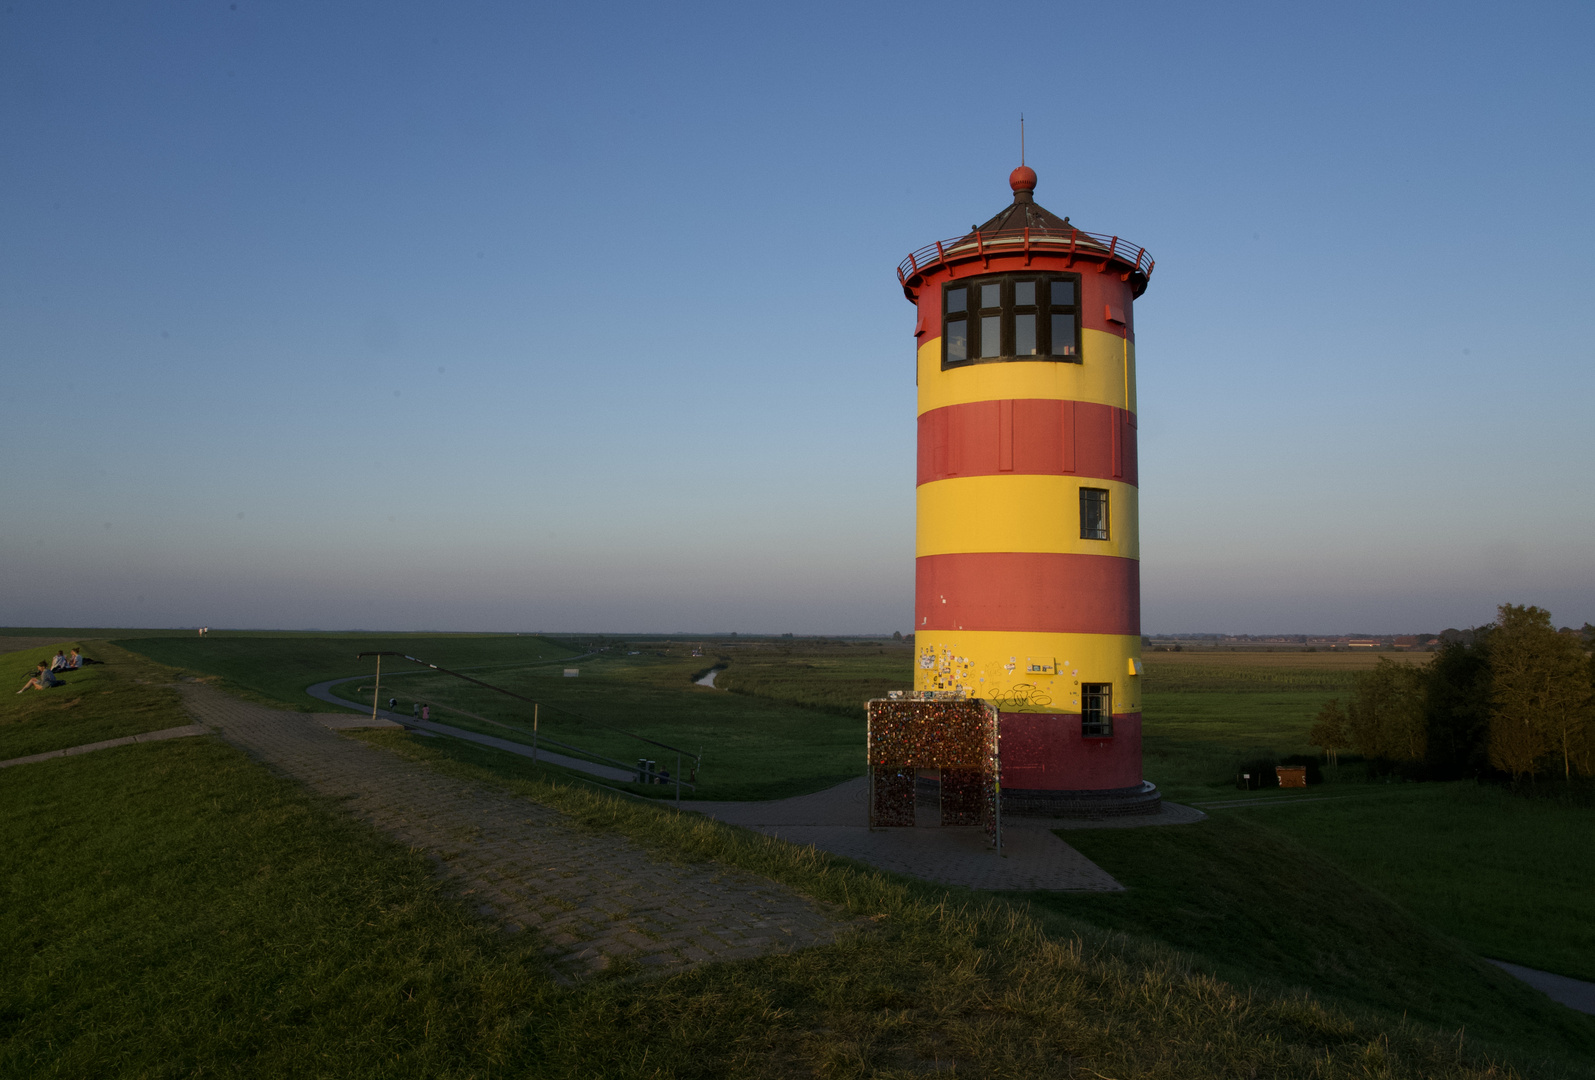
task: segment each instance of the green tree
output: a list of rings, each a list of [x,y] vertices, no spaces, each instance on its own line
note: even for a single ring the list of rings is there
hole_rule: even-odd
[[[1398,664],[1382,656],[1375,669],[1359,673],[1354,682],[1354,695],[1349,707],[1348,726],[1351,740],[1357,751],[1370,759],[1404,763],[1422,762],[1427,748],[1426,714],[1427,674],[1424,668],[1409,664]]]
[[[1345,716],[1338,699],[1330,699],[1317,713],[1313,727],[1309,730],[1307,740],[1309,744],[1323,750],[1332,765],[1338,765],[1338,751],[1352,747],[1352,743]]]
[[[1518,779],[1560,766],[1569,781],[1575,768],[1588,774],[1591,756],[1591,663],[1578,636],[1558,633],[1544,608],[1506,604],[1499,608],[1498,627],[1491,639],[1492,707],[1490,726],[1490,757],[1492,764]]]
[[[1456,779],[1489,771],[1489,732],[1491,705],[1491,672],[1489,660],[1489,625],[1464,632],[1449,632],[1426,667],[1427,679],[1426,719],[1427,739],[1426,761],[1431,779]]]

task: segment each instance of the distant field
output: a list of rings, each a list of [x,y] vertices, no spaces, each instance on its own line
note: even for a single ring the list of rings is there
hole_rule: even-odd
[[[913,645],[896,642],[840,646],[763,646],[720,654],[728,666],[717,678],[716,686],[738,693],[862,719],[865,701],[885,696],[888,691],[913,688]]]
[[[1425,652],[1360,650],[1354,652],[1289,650],[1282,647],[1276,651],[1248,650],[1185,650],[1177,652],[1146,649],[1142,654],[1147,661],[1170,666],[1189,665],[1203,667],[1226,667],[1267,669],[1299,669],[1362,670],[1375,667],[1381,658],[1402,662],[1426,663],[1431,654]]]
[[[321,681],[375,670],[375,659],[356,659],[356,653],[382,650],[402,652],[451,667],[487,668],[542,663],[553,665],[574,653],[571,645],[536,636],[337,633],[333,634],[264,634],[237,632],[206,636],[146,637],[121,640],[121,645],[173,667],[222,678],[233,685],[289,706],[320,712],[328,706],[305,694],[304,688]]]

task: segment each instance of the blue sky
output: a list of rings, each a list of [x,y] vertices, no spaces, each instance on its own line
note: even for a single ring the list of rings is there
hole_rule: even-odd
[[[1021,111],[1043,206],[1149,247],[1159,265],[1138,307],[1145,631],[1406,631],[1483,622],[1502,601],[1543,604],[1561,625],[1595,621],[1595,243],[1592,203],[1595,8],[1584,5],[638,5],[186,3],[10,3],[0,21],[0,368],[11,393],[0,431],[0,624],[873,633],[912,625],[914,323],[892,269],[910,248],[955,234],[1006,204]]]

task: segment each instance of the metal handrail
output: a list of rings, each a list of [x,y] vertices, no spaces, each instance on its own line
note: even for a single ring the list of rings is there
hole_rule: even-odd
[[[357,658],[372,656],[397,656],[434,670],[534,705],[543,705],[555,711],[564,713],[584,722],[692,758],[696,766],[701,766],[701,754],[686,750],[636,734],[562,707],[546,703],[541,703],[533,699],[409,655],[394,651],[358,652]]]
[[[1078,229],[1056,232],[1034,227],[987,232],[976,231],[946,240],[934,242],[910,253],[898,266],[899,279],[904,281],[939,264],[947,264],[967,258],[986,257],[1011,247],[1022,251],[1040,248],[1065,250],[1074,256],[1098,257],[1108,261],[1116,261],[1149,278],[1156,262],[1145,249],[1114,235],[1093,233]]]
[[[553,745],[590,758],[601,764],[607,764],[622,770],[631,770],[632,765],[628,762],[554,739],[537,731],[496,720],[436,701],[418,698],[410,698],[415,702],[468,717],[472,719],[524,735],[531,735],[534,740],[532,746]],[[688,786],[696,789],[694,785],[684,782]]]
[[[676,801],[679,805],[683,785],[696,791],[696,784],[681,780],[681,761],[684,756],[693,760],[694,777],[702,763],[702,756],[613,726],[561,707],[549,705],[555,711],[565,713],[582,721],[673,752],[677,753],[677,766],[674,778]],[[397,656],[414,663],[534,705],[539,708],[544,704],[504,688],[496,686],[407,654],[395,651],[369,651],[356,654],[358,659],[373,655],[378,658],[377,686],[373,690],[373,716],[376,715],[380,694],[380,657],[385,656]],[[532,735],[534,754],[538,744],[539,735],[535,729],[530,731],[446,706],[440,706],[504,728]],[[622,768],[628,768],[627,764],[592,751],[562,743],[555,744],[590,757],[604,758]]]

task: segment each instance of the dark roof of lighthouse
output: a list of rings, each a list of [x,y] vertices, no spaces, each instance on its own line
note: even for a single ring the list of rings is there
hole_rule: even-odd
[[[1101,262],[1103,270],[1110,266],[1131,284],[1133,295],[1139,297],[1145,290],[1155,263],[1146,250],[1117,235],[1093,233],[1074,225],[1068,216],[1061,218],[1035,203],[1033,193],[1037,181],[1035,171],[1023,165],[1010,174],[1013,202],[981,225],[974,225],[961,237],[939,240],[910,253],[896,268],[906,297],[913,302],[928,273],[957,266],[976,258],[989,267],[992,256],[1022,252],[1028,261],[1032,251],[1064,252],[1072,265],[1076,257]]]
[[[1029,229],[1036,233],[1067,235],[1074,226],[1067,217],[1061,218],[1034,202],[1033,193],[1037,178],[1033,170],[1022,166],[1010,175],[1010,185],[1014,192],[1013,202],[983,224],[972,226],[971,232],[978,231],[984,234]]]

